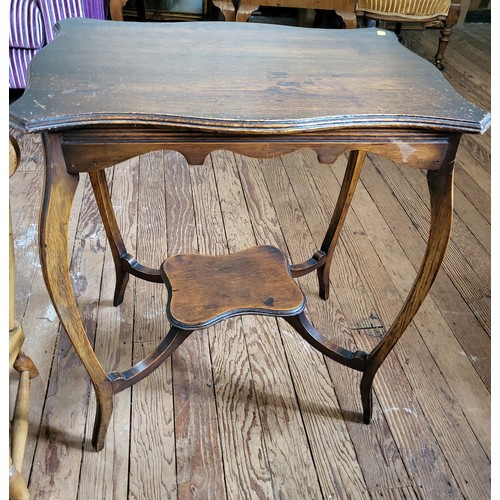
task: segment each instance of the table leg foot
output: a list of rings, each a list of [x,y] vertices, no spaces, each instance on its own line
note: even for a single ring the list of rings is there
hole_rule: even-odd
[[[126,289],[129,279],[129,273],[124,271],[118,272],[117,269],[116,276],[116,281],[114,294],[113,301],[113,305],[116,307],[120,305],[123,302]]]
[[[100,451],[104,448],[105,439],[113,411],[113,397],[110,391],[106,391],[101,392],[98,387],[94,386],[96,397],[97,409],[94,424],[92,439],[92,445],[96,451]]]
[[[361,381],[360,388],[361,397],[363,414],[362,412],[363,423],[370,424],[372,415],[373,408],[372,391],[372,387],[374,375],[370,377],[364,374]]]

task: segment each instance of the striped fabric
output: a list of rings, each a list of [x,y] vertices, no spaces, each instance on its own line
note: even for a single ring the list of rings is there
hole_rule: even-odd
[[[53,39],[56,34],[54,27],[58,20],[73,17],[82,17],[105,20],[106,16],[104,5],[104,0],[10,0],[9,63],[9,88],[26,88],[27,82],[28,65],[38,50]]]
[[[99,19],[103,20],[106,19],[106,13],[109,9],[109,1],[97,0],[83,0],[84,13],[84,17],[94,19]]]
[[[403,18],[407,18],[415,20],[420,19],[428,19],[440,15],[447,16],[452,0],[363,0],[358,0],[356,4],[356,10],[383,16],[392,15]]]
[[[44,45],[45,39],[43,25],[43,18],[37,3],[35,0],[11,0],[10,17],[9,47],[14,48],[39,49]],[[21,25],[16,21],[20,19],[24,20]]]
[[[27,85],[27,69],[30,62],[39,49],[18,49],[9,49],[9,87],[13,89],[24,89]]]

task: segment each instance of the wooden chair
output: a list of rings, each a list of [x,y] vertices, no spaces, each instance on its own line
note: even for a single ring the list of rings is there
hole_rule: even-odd
[[[17,395],[11,427],[10,437],[11,441],[11,451],[9,473],[9,499],[14,500],[29,500],[30,496],[26,484],[21,474],[28,431],[29,399],[30,380],[38,375],[38,371],[32,360],[21,351],[24,340],[24,333],[21,325],[15,319],[15,265],[12,226],[9,206],[9,237],[10,241],[9,268],[9,371],[13,369],[20,373],[20,377]],[[17,169],[19,162],[20,154],[18,146],[14,138],[10,137],[9,144],[9,177],[13,175]]]
[[[444,57],[444,53],[451,35],[453,27],[458,22],[461,6],[461,0],[396,0],[392,1],[382,0],[356,0],[356,14],[359,18],[371,20],[376,20],[391,21],[396,23],[396,34],[400,34],[402,23],[419,23],[424,25],[431,22],[438,21],[442,21],[444,24],[439,41],[438,49],[435,58],[435,64],[441,71],[444,67],[442,63]]]
[[[267,6],[272,7],[296,8],[309,9],[314,9],[318,12],[325,11],[335,11],[337,15],[341,17],[346,28],[356,28],[355,4],[355,0],[240,0],[236,15],[236,21],[242,22],[246,22],[254,11],[261,7]]]

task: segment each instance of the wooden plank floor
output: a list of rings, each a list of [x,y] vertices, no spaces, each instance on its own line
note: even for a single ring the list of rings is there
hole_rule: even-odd
[[[191,336],[170,359],[145,381],[115,396],[115,409],[103,452],[95,453],[89,443],[96,406],[88,377],[61,328],[43,284],[37,252],[37,220],[43,183],[43,153],[39,136],[18,136],[23,156],[21,168],[9,182],[17,264],[17,314],[28,336],[23,350],[36,362],[41,375],[32,381],[30,428],[24,470],[33,498],[44,499],[258,499],[465,498],[475,500],[490,498],[490,201],[490,133],[481,136],[464,136],[456,161],[454,227],[444,266],[419,313],[375,379],[374,421],[367,427],[360,420],[359,374],[326,359],[298,337],[284,322],[258,317],[234,319]],[[319,246],[330,217],[346,162],[344,156],[334,165],[320,165],[311,151],[304,150],[280,159],[261,161],[223,152],[213,153],[202,166],[188,167],[180,154],[159,152],[132,159],[109,171],[113,201],[127,246],[145,265],[158,266],[167,255],[188,251],[223,254],[266,242],[286,249],[294,263],[309,258]],[[382,157],[369,154],[335,258],[331,299],[319,300],[314,274],[299,279],[308,300],[308,313],[317,328],[348,348],[370,349],[384,333],[401,306],[424,252],[429,213],[424,172],[400,168]],[[122,306],[112,307],[113,264],[87,176],[79,185],[69,230],[72,278],[86,330],[106,371],[126,368],[156,346],[169,327],[165,315],[166,288],[131,278]],[[462,95],[490,110],[490,24],[469,24],[456,29],[446,53],[444,75]],[[437,30],[404,33],[404,41],[411,49],[431,60],[437,47]],[[11,402],[18,377],[11,376]]]

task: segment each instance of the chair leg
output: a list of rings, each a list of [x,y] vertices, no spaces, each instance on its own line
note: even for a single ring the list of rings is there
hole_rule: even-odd
[[[14,500],[30,500],[30,495],[28,489],[24,480],[21,474],[11,462],[9,469],[9,499]]]
[[[29,499],[30,497],[25,481],[21,474],[24,457],[25,448],[28,434],[29,416],[30,379],[35,377],[39,374],[37,368],[29,357],[20,352],[14,364],[14,368],[20,373],[20,378],[12,422],[11,437],[11,462],[9,470],[9,498],[13,500],[20,500]]]
[[[235,8],[231,0],[212,0],[212,4],[219,9],[223,16],[225,21],[231,22],[236,20],[236,15]]]
[[[447,47],[450,38],[452,34],[452,26],[448,26],[444,25],[446,26],[441,30],[441,34],[439,39],[438,50],[435,56],[435,64],[438,69],[442,71],[445,68],[442,62],[444,58],[444,53]]]
[[[450,38],[452,34],[453,27],[457,24],[460,13],[460,0],[453,0],[451,4],[449,12],[440,35],[438,50],[435,56],[435,65],[441,70],[445,69],[442,63],[444,57],[444,53],[447,47]]]

